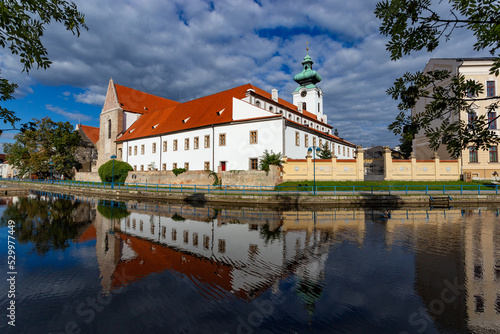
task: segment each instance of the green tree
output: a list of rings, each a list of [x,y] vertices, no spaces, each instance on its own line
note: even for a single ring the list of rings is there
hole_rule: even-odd
[[[283,162],[282,160],[283,158],[281,152],[275,153],[271,150],[269,153],[267,149],[266,149],[263,154],[260,158],[259,163],[259,168],[267,172],[269,171],[269,165],[273,165],[282,166]]]
[[[330,151],[328,143],[325,142],[321,147],[321,151],[318,154],[318,158],[323,159],[331,159],[332,157],[332,152]]]
[[[47,117],[40,120],[33,119],[34,128],[19,133],[14,136],[16,142],[4,145],[4,151],[9,157],[9,163],[19,170],[21,175],[25,176],[31,173],[36,173],[46,177],[50,172],[51,167],[50,162],[52,161],[53,172],[63,175],[67,178],[71,176],[73,168],[78,162],[75,157],[77,148],[81,139],[79,133],[75,131],[69,122],[55,122]]]
[[[114,170],[114,183],[124,183],[128,175],[128,172],[133,170],[132,166],[126,162],[117,160],[114,161],[114,169],[113,166],[113,160],[110,160],[101,166],[98,170],[99,176],[103,182],[112,182],[113,178],[113,168]]]
[[[45,27],[53,21],[63,23],[66,29],[79,37],[81,28],[88,29],[84,20],[84,15],[77,11],[76,4],[71,1],[59,0],[5,0],[0,3],[0,46],[3,48],[8,48],[12,54],[18,55],[23,66],[23,70],[27,73],[34,67],[46,69],[50,67],[51,62],[47,56],[47,51],[41,40],[44,33]],[[13,94],[18,85],[0,76],[0,101],[5,101],[13,99]],[[9,123],[14,127],[15,122],[20,120],[14,112],[0,105],[0,117],[4,123]]]
[[[451,121],[451,116],[466,112],[471,115],[474,101],[481,100],[492,100],[491,104],[487,107],[487,111],[497,108],[497,96],[479,99],[469,96],[476,96],[483,91],[483,85],[472,80],[465,80],[463,76],[445,71],[433,71],[425,73],[419,72],[414,74],[408,73],[396,80],[393,86],[386,92],[399,102],[398,107],[400,112],[393,123],[387,128],[405,140],[405,131],[411,128],[412,134],[422,131],[428,137],[431,148],[435,150],[442,144],[446,145],[448,151],[453,157],[458,157],[464,149],[472,144],[484,150],[497,142],[498,138],[488,130],[489,122],[484,115],[473,118],[471,123],[461,120]],[[376,7],[375,14],[381,21],[380,33],[391,38],[386,46],[394,61],[414,52],[425,49],[429,52],[435,50],[443,39],[449,40],[455,31],[462,29],[470,30],[476,38],[474,49],[478,51],[487,49],[493,56],[500,46],[500,8],[497,1],[487,0],[483,1],[473,0],[447,0],[448,8],[442,8],[446,2],[426,0],[389,0],[379,2]],[[412,116],[409,112],[420,98],[427,98],[428,102],[424,112]],[[499,75],[500,57],[496,56],[490,70],[492,74]],[[440,120],[441,126],[433,127],[434,120]],[[440,84],[446,80],[450,80],[448,85]]]

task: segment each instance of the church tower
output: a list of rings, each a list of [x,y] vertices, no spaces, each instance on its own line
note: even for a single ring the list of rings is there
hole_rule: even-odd
[[[112,79],[110,79],[104,105],[100,117],[100,129],[98,145],[98,156],[97,169],[104,163],[110,160],[112,155],[117,155],[118,160],[122,160],[121,148],[119,148],[115,141],[118,135],[123,132],[123,124],[124,112],[118,100],[118,97],[115,85]]]
[[[315,85],[323,79],[318,73],[312,69],[313,62],[308,53],[309,47],[306,48],[307,53],[302,62],[303,68],[302,72],[294,76],[294,79],[299,85],[292,94],[293,98],[293,104],[297,106],[300,111],[305,110],[315,115],[318,120],[327,123],[326,115],[323,114],[323,91]]]

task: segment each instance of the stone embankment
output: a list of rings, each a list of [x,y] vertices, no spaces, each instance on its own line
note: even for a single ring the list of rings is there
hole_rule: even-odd
[[[74,186],[67,186],[30,183],[21,183],[16,182],[14,187],[19,188],[75,195],[93,196],[113,200],[125,201],[129,200],[148,201],[179,201],[201,205],[208,203],[215,205],[234,205],[238,206],[259,205],[297,207],[322,206],[336,207],[349,206],[368,206],[391,207],[414,206],[430,206],[441,207],[443,203],[432,202],[429,195],[327,195],[319,195],[315,196],[290,194],[270,195],[246,194],[215,194],[184,192],[174,192],[135,190],[86,188]],[[457,206],[500,205],[500,195],[474,195],[451,195],[445,207]]]

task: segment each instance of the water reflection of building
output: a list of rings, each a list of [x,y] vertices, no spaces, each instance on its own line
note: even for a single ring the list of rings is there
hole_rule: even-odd
[[[413,211],[409,212],[397,211],[391,213],[391,217],[387,222],[387,245],[399,244],[415,249],[416,257],[415,262],[416,274],[415,290],[422,298],[428,314],[442,327],[462,332],[487,333],[500,331],[500,230],[498,212],[478,209],[458,210],[446,211]]]
[[[282,278],[292,279],[295,285],[294,291],[310,314],[314,312],[316,300],[322,296],[327,262],[331,247],[344,241],[363,247],[368,224],[385,227],[385,242],[388,251],[407,251],[415,254],[415,292],[420,296],[426,311],[429,326],[460,332],[472,331],[479,333],[498,329],[500,307],[499,302],[499,243],[500,237],[498,217],[494,211],[428,210],[394,210],[390,212],[351,209],[310,212],[233,210],[218,210],[180,205],[156,205],[133,203],[127,206],[131,213],[128,217],[115,220],[98,215],[96,221],[97,241],[96,245],[104,290],[109,291],[152,274],[170,270],[191,280],[203,296],[210,299],[219,299],[234,296],[249,300],[269,289],[276,290]],[[449,294],[450,285],[461,287],[456,296]]]
[[[469,221],[465,225],[465,273],[467,284],[467,298],[466,298],[470,330],[476,333],[485,333],[489,330],[500,330],[500,220],[497,212],[476,210],[476,214],[480,212],[482,220],[477,220]]]

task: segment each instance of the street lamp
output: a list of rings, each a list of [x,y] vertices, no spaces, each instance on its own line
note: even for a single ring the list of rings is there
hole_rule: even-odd
[[[113,154],[111,157],[112,161],[113,161],[112,166],[112,180],[111,189],[114,189],[114,166],[115,160],[117,157],[117,156]]]
[[[319,154],[321,150],[320,149],[319,147],[313,146],[308,148],[308,154],[314,153],[313,154],[313,174],[314,178],[313,189],[313,195],[316,195],[316,191],[315,176],[315,156],[317,152]]]
[[[51,183],[53,183],[53,162],[52,159],[49,163],[50,167],[50,175]]]

